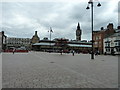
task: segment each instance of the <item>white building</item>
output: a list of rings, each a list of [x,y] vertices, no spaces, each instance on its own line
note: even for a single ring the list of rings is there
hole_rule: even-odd
[[[116,54],[120,54],[120,31],[119,33],[120,30],[116,30],[118,31],[112,35],[108,37],[104,38],[104,53],[109,54],[114,54],[112,53]]]
[[[7,49],[9,49],[11,47],[16,47],[17,48],[22,47],[26,47],[28,50],[30,46],[30,39],[28,38],[18,38],[12,37],[8,37],[7,40]]]

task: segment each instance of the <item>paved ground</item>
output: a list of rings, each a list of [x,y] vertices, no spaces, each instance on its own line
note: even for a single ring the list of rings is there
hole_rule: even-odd
[[[2,89],[2,54],[0,52],[0,90]]]
[[[118,57],[116,56],[97,56],[96,55],[95,60],[91,60],[89,54],[82,54],[73,56],[70,54],[66,54],[62,55],[55,53],[50,53],[34,52],[30,52],[28,53],[15,53],[14,55],[11,53],[3,53],[2,56],[2,87],[5,88],[117,88],[118,86]]]

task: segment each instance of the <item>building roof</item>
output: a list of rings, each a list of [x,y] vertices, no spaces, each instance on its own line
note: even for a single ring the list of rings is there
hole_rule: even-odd
[[[68,44],[68,46],[77,47],[93,47],[90,45],[84,45],[72,44]]]
[[[118,32],[110,35],[109,35],[106,37],[104,38],[116,37],[120,37],[120,33]]]
[[[69,43],[80,44],[93,44],[91,42],[87,42],[79,41],[69,41]]]
[[[44,43],[46,42],[42,43],[36,43],[32,45],[42,45],[49,46],[51,44],[51,45],[55,45],[55,43]]]
[[[120,42],[120,40],[116,40],[113,42]]]
[[[85,45],[73,44],[68,44],[68,46],[75,47],[93,47],[90,45]],[[46,42],[42,43],[44,42],[40,43],[36,43],[32,45],[39,45],[37,46],[41,45],[48,46],[50,45],[50,43],[44,43]],[[55,46],[55,43],[51,43],[52,47],[54,44]]]

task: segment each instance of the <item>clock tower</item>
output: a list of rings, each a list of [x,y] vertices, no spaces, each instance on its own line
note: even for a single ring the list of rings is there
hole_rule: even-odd
[[[81,41],[81,33],[82,35],[81,31],[82,31],[80,28],[79,21],[78,24],[76,32],[76,41]]]

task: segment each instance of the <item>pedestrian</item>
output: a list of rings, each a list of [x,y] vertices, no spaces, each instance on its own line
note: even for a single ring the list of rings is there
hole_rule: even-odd
[[[96,49],[95,55],[98,55],[98,51]]]
[[[61,52],[61,56],[63,52],[63,51],[62,49]]]
[[[100,55],[100,51],[98,49],[98,55]]]
[[[13,48],[13,55],[15,52],[15,48]]]
[[[73,49],[72,54],[74,57],[74,51]]]

